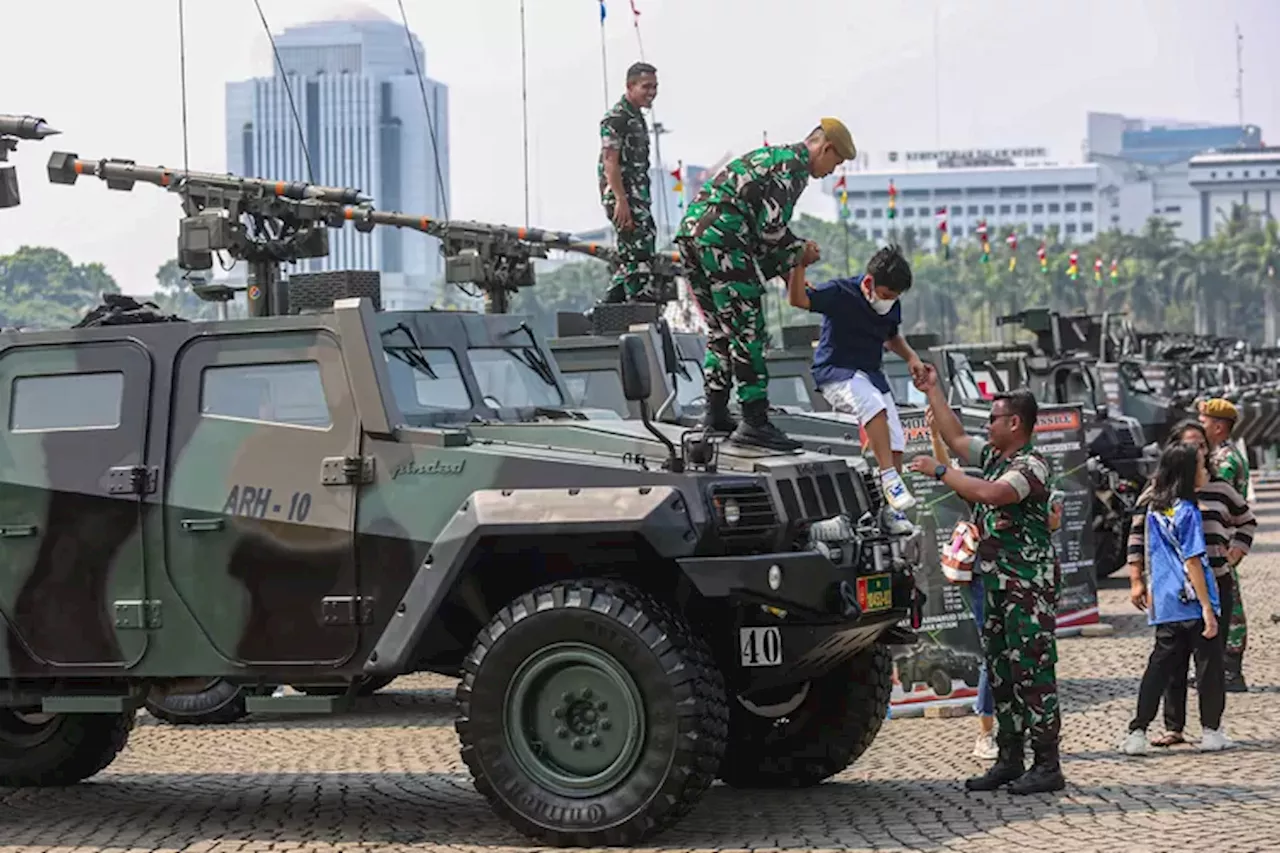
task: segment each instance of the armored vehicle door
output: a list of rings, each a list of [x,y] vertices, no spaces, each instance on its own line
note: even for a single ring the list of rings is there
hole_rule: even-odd
[[[166,516],[167,568],[175,588],[215,647],[229,659],[256,664],[285,663],[339,665],[356,651],[361,614],[354,549],[355,492],[362,478],[360,427],[337,338],[326,329],[297,329],[245,334],[211,334],[200,337],[180,353],[176,366],[171,452],[166,474]]]
[[[0,612],[4,616],[9,673],[40,671],[46,665],[131,664],[141,656],[147,638],[143,631],[118,630],[117,609],[142,604],[144,581],[141,527],[144,495],[154,487],[154,471],[145,466],[152,366],[149,353],[140,345],[125,341],[98,340],[67,344],[20,343],[0,352],[0,406],[3,410],[3,439],[0,443]]]

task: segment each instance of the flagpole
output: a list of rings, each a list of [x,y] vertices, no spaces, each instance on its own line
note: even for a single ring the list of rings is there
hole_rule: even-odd
[[[607,79],[607,61],[605,25],[606,11],[604,0],[600,0],[600,24],[601,42],[602,74],[605,108],[608,109],[610,101]]]

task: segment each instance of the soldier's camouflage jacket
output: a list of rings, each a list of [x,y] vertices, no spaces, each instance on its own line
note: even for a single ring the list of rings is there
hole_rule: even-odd
[[[1048,521],[1048,500],[1051,465],[1035,447],[1034,439],[1007,457],[1001,457],[998,450],[986,440],[972,437],[968,459],[980,466],[984,480],[1006,482],[1015,488],[1020,498],[1017,503],[996,507],[980,504],[974,505],[974,521],[980,532],[979,554],[983,562],[985,583],[1003,590],[1011,585],[1040,587],[1053,591],[1058,584],[1054,552]]]
[[[630,206],[648,208],[651,202],[649,169],[650,161],[648,126],[641,111],[624,96],[605,114],[600,123],[601,145],[597,168],[599,189],[602,203],[611,210],[615,201],[612,189],[608,186],[604,164],[605,148],[620,151],[619,162],[622,181]]]
[[[1247,496],[1250,477],[1248,463],[1233,444],[1224,441],[1212,454],[1211,463],[1217,471],[1219,476],[1231,484],[1242,497]]]
[[[755,256],[766,279],[784,274],[800,260],[805,242],[788,228],[797,201],[810,182],[808,145],[799,143],[787,146],[762,147],[733,160],[699,191],[682,220],[675,237],[691,238],[701,247],[721,249],[733,268],[708,271],[727,280],[756,280],[755,273],[745,261],[745,256]]]

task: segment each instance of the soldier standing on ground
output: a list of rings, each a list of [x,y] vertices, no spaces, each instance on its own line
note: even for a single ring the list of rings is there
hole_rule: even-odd
[[[843,161],[853,159],[857,151],[847,127],[835,118],[823,118],[804,141],[789,145],[761,147],[732,161],[703,186],[683,217],[675,237],[691,290],[709,326],[704,385],[707,402],[706,424],[716,431],[731,432],[733,442],[789,451],[801,447],[768,420],[767,368],[765,361],[766,330],[761,302],[766,280],[785,275],[798,264],[811,264],[820,258],[817,244],[797,238],[788,227],[796,203],[812,178],[826,177]],[[728,411],[729,395],[735,380],[743,414],[743,424],[735,424]]]
[[[986,440],[967,436],[938,384],[936,368],[926,364],[926,378],[916,386],[927,393],[935,427],[952,454],[966,464],[980,466],[982,478],[972,477],[929,456],[914,457],[909,467],[918,474],[934,476],[974,506],[974,520],[979,529],[984,599],[983,647],[995,703],[998,757],[988,773],[965,780],[967,790],[990,791],[1007,784],[1010,793],[1027,794],[1061,790],[1066,784],[1060,767],[1059,742],[1061,721],[1056,680],[1056,564],[1049,523],[1050,465],[1035,446],[1034,431],[1038,410],[1034,396],[1024,388],[995,396]],[[1029,739],[1034,753],[1034,765],[1025,770],[1024,739]]]
[[[1202,402],[1199,407],[1200,419],[1210,443],[1211,455],[1210,462],[1218,477],[1230,483],[1241,496],[1247,500],[1249,495],[1250,474],[1247,461],[1229,438],[1238,418],[1238,409],[1229,401],[1220,397]],[[1226,692],[1247,692],[1247,685],[1242,672],[1243,657],[1247,646],[1247,624],[1237,564],[1231,564],[1230,573],[1234,593],[1226,635],[1226,651],[1224,664]]]
[[[618,261],[603,302],[614,303],[626,301],[658,301],[652,286],[652,261],[655,251],[656,232],[651,210],[649,136],[648,126],[640,109],[652,106],[658,90],[656,70],[651,64],[637,62],[628,69],[625,95],[608,111],[600,122],[601,150],[598,162],[598,180],[602,203],[617,232]]]

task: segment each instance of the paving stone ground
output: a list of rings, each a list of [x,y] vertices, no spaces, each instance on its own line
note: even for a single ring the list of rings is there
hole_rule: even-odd
[[[1066,791],[1017,799],[1005,793],[966,794],[960,782],[983,767],[968,755],[977,729],[974,718],[889,720],[867,755],[835,781],[804,791],[737,792],[718,784],[690,817],[652,842],[663,850],[816,849],[1022,851],[1280,850],[1280,627],[1268,617],[1280,609],[1280,490],[1262,490],[1254,503],[1261,523],[1255,552],[1241,567],[1251,625],[1246,671],[1251,691],[1228,696],[1226,727],[1239,746],[1222,754],[1203,754],[1186,745],[1143,758],[1124,758],[1115,748],[1134,709],[1137,685],[1150,648],[1151,632],[1128,601],[1124,577],[1106,580],[1099,595],[1104,619],[1117,628],[1112,637],[1060,640]],[[531,844],[494,816],[476,793],[457,753],[449,678],[404,677],[342,718],[292,718],[199,729],[164,726],[143,715],[127,749],[105,773],[71,789],[0,790],[0,851],[197,851],[464,850],[531,849]],[[1199,735],[1192,691],[1189,734]]]

